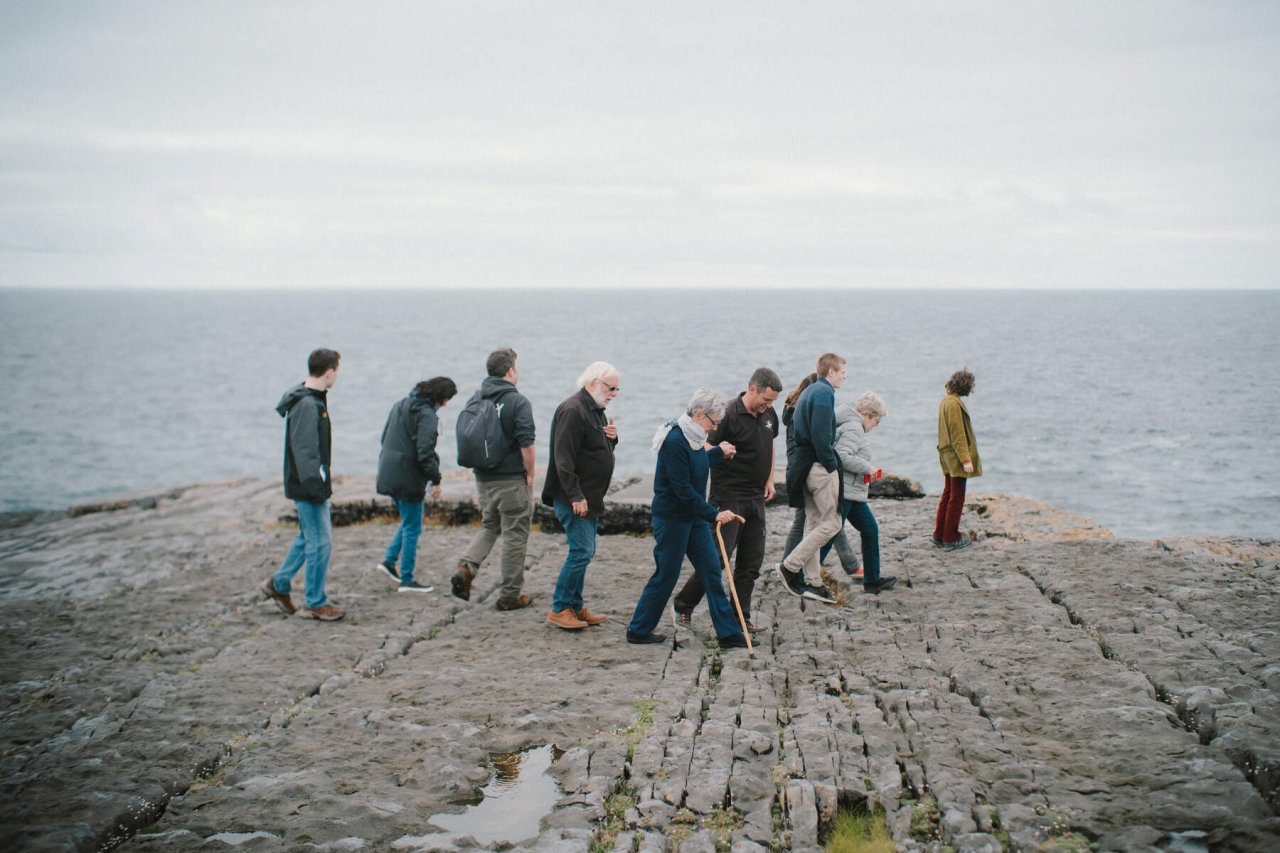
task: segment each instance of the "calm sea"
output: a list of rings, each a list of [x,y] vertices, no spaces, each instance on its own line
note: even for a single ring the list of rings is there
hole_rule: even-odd
[[[125,292],[0,290],[0,511],[59,507],[120,492],[245,475],[279,475],[283,423],[272,409],[284,390],[304,377],[306,353],[321,345],[343,353],[341,377],[330,397],[336,473],[373,473],[386,410],[418,380],[448,374],[460,385],[460,397],[445,412],[441,457],[453,463],[452,415],[481,380],[486,353],[506,344],[520,353],[523,392],[532,399],[539,424],[539,460],[545,465],[545,436],[551,413],[589,361],[607,359],[622,370],[622,393],[610,408],[620,427],[619,472],[649,471],[651,434],[662,421],[677,415],[699,385],[736,393],[757,365],[773,366],[790,389],[827,349],[849,357],[849,379],[837,398],[850,403],[862,390],[875,389],[888,403],[889,415],[872,435],[872,454],[887,471],[915,478],[934,494],[942,485],[935,454],[936,406],[949,373],[967,364],[978,380],[969,404],[986,474],[971,489],[1013,493],[1045,500],[1091,516],[1122,536],[1237,534],[1274,538],[1280,520],[1280,292],[706,291]]]

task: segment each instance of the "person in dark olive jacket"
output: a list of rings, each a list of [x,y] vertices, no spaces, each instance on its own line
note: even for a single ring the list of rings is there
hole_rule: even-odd
[[[441,496],[439,459],[436,450],[439,429],[438,410],[446,405],[457,393],[456,383],[446,377],[436,377],[417,384],[413,390],[392,407],[382,434],[376,484],[377,493],[395,499],[401,518],[401,522],[377,568],[399,583],[400,592],[430,592],[434,586],[418,582],[415,578],[417,546],[422,529],[425,495],[429,484],[433,499]],[[396,561],[403,555],[399,568]]]
[[[330,349],[316,349],[308,358],[309,378],[287,391],[277,406],[277,412],[287,420],[283,473],[285,496],[295,501],[300,530],[278,571],[261,585],[260,591],[283,612],[326,621],[340,620],[345,613],[327,600],[324,588],[332,546],[330,510],[331,482],[331,430],[327,407],[327,393],[336,382],[340,363],[340,354]],[[295,608],[290,595],[291,579],[306,564],[304,608]]]
[[[604,510],[604,498],[614,470],[614,449],[618,441],[617,427],[605,413],[605,406],[617,396],[620,380],[618,370],[608,362],[598,361],[588,366],[577,380],[578,392],[562,402],[554,414],[551,426],[549,463],[541,499],[544,504],[552,506],[567,535],[569,548],[556,583],[553,602],[546,621],[568,631],[606,622],[607,615],[593,613],[584,605],[583,594],[586,569],[595,552],[597,520]]]

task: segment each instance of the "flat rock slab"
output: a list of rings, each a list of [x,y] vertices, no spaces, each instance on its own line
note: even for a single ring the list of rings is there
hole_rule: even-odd
[[[562,536],[532,535],[525,580],[535,605],[512,613],[495,610],[497,570],[486,563],[466,604],[447,595],[448,577],[475,528],[429,526],[420,545],[419,578],[437,584],[435,594],[402,594],[374,567],[394,528],[381,520],[338,529],[328,591],[349,617],[331,625],[282,615],[256,592],[295,536],[277,482],[242,480],[129,498],[69,517],[44,514],[0,531],[0,661],[4,742],[0,828],[11,849],[463,850],[489,846],[436,827],[431,816],[464,810],[493,775],[492,756],[554,743],[563,752],[550,770],[559,798],[518,850],[584,850],[612,839],[631,849],[818,849],[837,810],[881,806],[899,850],[1031,850],[1280,849],[1277,794],[1280,778],[1280,548],[1253,540],[1116,541],[1087,519],[1014,497],[971,495],[965,520],[979,540],[969,549],[945,553],[930,546],[933,501],[876,501],[886,573],[901,578],[895,590],[874,597],[838,578],[842,604],[836,608],[792,598],[767,571],[757,586],[755,656],[716,649],[704,608],[674,644],[628,646],[623,629],[652,565],[650,538],[603,536],[585,583],[590,606],[614,618],[589,631],[565,632],[544,623],[565,546]],[[777,560],[791,512],[771,508],[768,560]],[[354,495],[366,484],[354,479],[339,490]]]

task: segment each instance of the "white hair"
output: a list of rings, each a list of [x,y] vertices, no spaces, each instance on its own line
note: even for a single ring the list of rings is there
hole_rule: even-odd
[[[883,419],[887,414],[887,408],[884,402],[878,395],[871,391],[866,391],[857,398],[854,405],[855,410],[859,413],[870,417],[874,417]]]
[[[705,415],[715,418],[722,414],[727,404],[727,398],[719,392],[711,389],[701,388],[696,391],[691,399],[687,408],[687,413],[690,417],[696,412],[700,411]]]
[[[597,361],[590,364],[582,373],[576,381],[577,387],[585,389],[589,384],[595,381],[603,381],[605,376],[612,375],[618,375],[618,371],[612,364],[602,361]]]

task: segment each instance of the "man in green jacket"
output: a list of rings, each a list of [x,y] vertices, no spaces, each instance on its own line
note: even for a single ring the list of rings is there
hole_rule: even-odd
[[[331,428],[327,408],[327,394],[336,382],[340,363],[340,354],[330,349],[317,349],[310,354],[308,361],[309,377],[286,392],[277,407],[277,412],[287,420],[283,475],[285,496],[294,500],[298,512],[299,532],[278,571],[261,585],[260,591],[287,615],[294,614],[323,621],[335,621],[343,618],[345,612],[327,600],[324,587],[332,546],[330,510],[331,482]],[[306,564],[304,608],[295,608],[290,595],[291,579]]]

